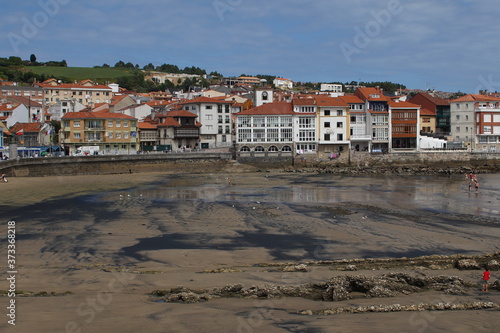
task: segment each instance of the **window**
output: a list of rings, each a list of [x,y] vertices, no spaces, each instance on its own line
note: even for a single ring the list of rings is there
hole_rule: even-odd
[[[113,132],[107,132],[107,137],[110,139],[114,138],[113,137]]]
[[[325,128],[330,128],[330,122],[325,122],[324,125]]]
[[[80,127],[80,120],[75,120],[73,124],[75,128],[76,127]]]
[[[458,125],[456,128],[456,132],[459,133],[460,133],[460,128]]]
[[[123,127],[129,127],[129,122],[128,121],[124,121],[123,123]]]
[[[251,149],[247,146],[242,146],[244,147],[241,147],[240,151],[243,152],[249,152],[250,150]]]
[[[129,133],[128,132],[124,132],[123,134],[123,138],[126,139],[130,138],[129,137]]]
[[[230,123],[230,118],[227,114],[225,118],[225,123]]]
[[[330,141],[330,134],[324,134],[324,141]]]
[[[325,116],[330,116],[331,115],[331,111],[329,110],[325,110],[324,113]]]
[[[107,127],[108,126],[109,127],[113,127],[113,122],[114,121],[110,120],[109,119]]]
[[[205,108],[207,110],[212,110],[212,105],[206,105]]]
[[[209,114],[206,114],[205,117],[206,120],[213,120],[213,115]]]
[[[337,122],[337,128],[343,128],[343,122]]]
[[[337,134],[337,140],[339,141],[343,141],[343,134]]]
[[[255,151],[258,152],[263,152],[266,150],[261,146],[257,146],[256,148],[255,146]]]
[[[343,116],[343,110],[337,110],[337,116]]]
[[[116,132],[116,139],[121,139],[121,133],[120,132]]]
[[[74,132],[73,137],[74,135],[74,139],[80,139],[81,137],[81,133],[79,132]]]
[[[116,127],[121,127],[121,122],[120,121],[116,121]]]
[[[267,101],[268,99],[268,94],[265,90],[262,94],[262,99],[263,101]]]

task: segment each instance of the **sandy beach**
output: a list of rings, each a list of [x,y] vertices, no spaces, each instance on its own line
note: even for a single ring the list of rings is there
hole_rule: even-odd
[[[483,260],[496,260],[500,251],[500,175],[480,175],[481,187],[479,194],[468,193],[463,177],[386,176],[368,177],[263,172],[259,173],[232,173],[176,174],[148,173],[133,175],[67,176],[13,178],[0,186],[2,226],[1,252],[5,259],[0,264],[3,276],[7,275],[7,227],[9,221],[15,221],[16,241],[16,326],[9,325],[6,307],[10,299],[6,294],[0,298],[4,314],[0,326],[2,332],[364,332],[497,332],[500,324],[500,290],[481,291],[480,284]],[[460,279],[446,285],[382,292],[378,298],[372,289],[366,293],[348,288],[345,299],[334,299],[273,295],[269,290],[309,289],[315,284],[319,288],[332,279],[359,277],[382,280],[395,273],[417,278],[434,279],[444,276]],[[475,303],[492,307],[466,310],[367,312],[329,314],[326,309],[347,309],[379,306],[431,304],[471,304]],[[454,264],[462,256],[480,264],[476,269],[457,269]],[[412,258],[432,255],[429,259],[376,263],[365,259]],[[492,270],[492,283],[498,279],[498,271]],[[8,282],[4,282],[0,290],[9,290]],[[247,294],[233,293],[238,288]],[[452,258],[443,263],[438,258]]]

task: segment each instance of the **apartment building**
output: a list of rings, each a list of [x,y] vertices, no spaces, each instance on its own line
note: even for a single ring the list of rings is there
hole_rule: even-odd
[[[200,129],[200,144],[201,148],[227,148],[232,146],[233,120],[232,122],[231,107],[233,102],[214,98],[202,97],[197,97],[197,98],[179,103],[184,110],[193,113],[198,117],[198,121],[203,125]]]
[[[391,142],[390,149],[393,150],[401,149],[408,150],[418,150],[418,147],[420,135],[420,106],[412,103],[401,101],[394,101],[390,100],[388,103],[390,110],[390,132]]]
[[[60,141],[69,154],[74,153],[79,146],[98,146],[101,154],[126,154],[135,153],[138,147],[137,126],[137,119],[123,114],[110,112],[68,112],[62,118],[60,137]]]
[[[326,157],[334,153],[338,153],[350,150],[350,107],[347,102],[346,102],[340,98],[336,98],[319,95],[315,97],[317,109],[316,116],[317,120],[318,142],[318,157]]]
[[[382,90],[378,88],[359,88],[353,93],[365,103],[364,108],[366,112],[367,131],[372,135],[371,144],[371,152],[379,152],[388,151],[390,148],[390,125],[389,121],[390,117],[389,112],[389,105],[390,98],[384,95]]]
[[[426,109],[435,114],[436,120],[435,133],[439,135],[449,135],[451,130],[450,125],[450,102],[444,99],[437,96],[431,92],[419,92],[409,100],[409,102],[420,105],[422,109]]]
[[[74,100],[86,106],[92,107],[96,104],[103,103],[110,103],[114,95],[119,92],[119,88],[117,84],[104,85],[98,84],[89,80],[84,80],[77,83],[67,84],[69,83],[62,83],[54,79],[50,79],[40,83],[36,83],[35,85],[43,89],[43,102],[44,106],[48,106],[63,100]]]

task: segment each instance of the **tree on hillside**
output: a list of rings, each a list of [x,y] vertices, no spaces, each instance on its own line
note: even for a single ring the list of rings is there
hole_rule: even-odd
[[[155,66],[151,63],[148,64],[143,67],[144,70],[154,70],[155,68]]]
[[[37,58],[36,58],[35,54],[31,54],[30,57],[30,62],[32,63],[36,63]]]
[[[125,67],[125,63],[121,60],[117,62],[117,63],[113,66],[119,68]]]
[[[170,64],[162,64],[162,65],[157,67],[156,70],[168,73],[172,73],[176,74],[180,73],[180,68],[179,70],[178,66]]]

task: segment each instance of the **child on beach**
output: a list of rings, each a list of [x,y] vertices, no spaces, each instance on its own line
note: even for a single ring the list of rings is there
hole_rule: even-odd
[[[0,177],[0,181],[3,182],[7,183],[8,181],[5,175],[6,174],[2,174]]]
[[[488,286],[489,280],[491,275],[488,269],[487,267],[483,273],[483,278],[482,291],[488,291]]]

